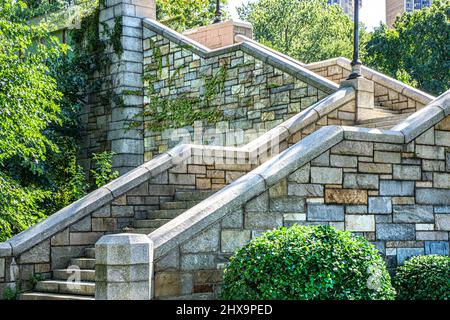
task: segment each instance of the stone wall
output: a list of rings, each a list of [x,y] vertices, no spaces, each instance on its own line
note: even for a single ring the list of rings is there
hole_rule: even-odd
[[[374,92],[375,104],[382,107],[399,111],[403,113],[414,112],[421,108],[433,99],[433,97],[409,86],[366,67],[362,67],[362,73],[365,78],[374,81]],[[351,72],[350,60],[343,58],[336,58],[307,65],[306,67],[318,74],[339,84],[347,78]]]
[[[169,250],[157,248],[162,247],[157,232],[149,237],[156,243],[155,276],[155,299],[163,299],[184,296],[210,298],[217,298],[222,278],[222,270],[231,255],[254,237],[279,226],[327,224],[341,230],[347,230],[363,236],[375,245],[385,260],[390,271],[410,256],[426,254],[449,254],[450,208],[450,116],[448,116],[406,144],[400,142],[404,136],[393,131],[370,134],[370,129],[333,129],[329,127],[322,133],[324,141],[329,140],[330,146],[318,156],[291,172],[288,158],[297,157],[297,163],[303,163],[300,155],[308,144],[313,149],[313,137],[319,136],[317,132],[293,147],[284,154],[244,177],[253,183],[249,190],[264,188],[258,195],[231,209],[223,207],[212,212],[226,211],[220,219],[211,220],[208,226],[181,241]],[[222,197],[234,195],[231,187]],[[286,167],[276,166],[276,161],[281,161]],[[235,186],[244,192],[245,186]],[[169,226],[164,232],[170,234]]]
[[[149,124],[155,118],[150,115],[144,121],[145,131],[145,160],[151,159],[155,155],[165,151],[177,144],[180,140],[193,142],[197,144],[234,145],[243,145],[308,107],[335,90],[331,87],[324,89],[314,83],[314,74],[310,77],[301,77],[293,69],[289,72],[276,67],[271,63],[244,50],[238,45],[210,52],[203,51],[177,34],[151,20],[146,20],[144,27],[144,60],[145,98],[146,108],[157,98],[164,102],[175,104],[181,99],[196,100],[191,106],[194,111],[217,111],[219,117],[214,121],[200,121],[182,128],[168,128],[164,130],[152,130]],[[214,94],[208,94],[209,86],[222,76],[213,86],[218,89]],[[214,140],[208,135],[201,134],[212,129]],[[348,124],[352,123],[353,118],[348,117]],[[173,32],[172,38],[166,35]]]
[[[126,122],[133,116],[142,111],[143,99],[143,79],[142,22],[143,18],[156,18],[156,5],[154,0],[143,1],[139,0],[109,0],[101,3],[100,7],[98,32],[101,40],[109,43],[102,58],[109,60],[105,68],[92,74],[90,80],[92,87],[92,91],[87,98],[88,103],[80,112],[80,120],[82,127],[81,135],[82,139],[81,143],[80,162],[88,173],[91,166],[92,153],[105,151],[114,151],[113,166],[122,174],[143,163],[143,135],[138,129],[127,130]],[[120,44],[120,49],[113,47],[115,42]],[[117,34],[113,35],[114,30],[118,30]]]

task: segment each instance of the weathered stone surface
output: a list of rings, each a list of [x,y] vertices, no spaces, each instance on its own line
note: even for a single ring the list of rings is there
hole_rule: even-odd
[[[243,212],[241,209],[237,209],[231,213],[226,215],[222,220],[222,228],[242,228],[243,224]]]
[[[245,220],[244,225],[246,229],[263,230],[269,230],[277,227],[282,225],[283,221],[283,217],[281,213],[275,213],[253,212],[248,212],[245,216]]]
[[[369,163],[359,162],[358,167],[359,171],[365,173],[371,173],[386,174],[390,174],[392,171],[392,164],[387,164]]]
[[[392,212],[392,199],[389,197],[369,197],[369,201],[368,210],[369,213],[384,214],[388,214]]]
[[[292,183],[288,184],[288,195],[291,196],[315,197],[320,197],[324,195],[324,189],[323,185],[317,184],[290,184]]]
[[[61,247],[52,247],[51,250],[51,258],[52,270],[66,268],[71,258],[78,257],[84,252],[84,247],[82,246],[63,246]]]
[[[349,156],[335,155],[331,155],[330,160],[330,162],[331,166],[340,167],[345,167],[356,168],[358,163],[357,157],[355,156]]]
[[[102,232],[80,232],[74,233],[76,232],[71,232],[70,235],[70,244],[73,245],[92,245],[96,243],[98,239],[102,237],[104,233]]]
[[[185,254],[181,256],[181,269],[186,271],[191,270],[212,269],[216,269],[215,255],[213,254]]]
[[[69,245],[70,242],[69,237],[69,228],[67,228],[63,231],[58,233],[54,236],[51,239],[51,245],[54,246]]]
[[[450,215],[448,214],[435,214],[435,220],[436,230],[441,230],[450,231]]]
[[[299,183],[307,183],[311,181],[309,180],[310,174],[310,165],[308,164],[295,171],[289,176],[288,180],[291,181]]]
[[[414,182],[410,181],[397,181],[385,180],[381,180],[380,183],[380,195],[383,196],[410,196],[414,195]]]
[[[179,249],[178,247],[176,248],[171,250],[165,255],[154,262],[154,265],[155,271],[173,270],[179,268],[180,264],[180,258]]]
[[[219,246],[220,226],[217,224],[208,228],[192,238],[181,246],[181,253],[186,253],[213,252],[218,250]]]
[[[442,240],[448,241],[449,238],[448,233],[449,232],[437,231],[417,231],[416,233],[416,239],[419,240],[439,241]],[[417,230],[417,226],[416,229]]]
[[[19,260],[21,264],[34,263],[42,263],[49,262],[50,260],[50,241],[48,240],[37,245],[29,250],[25,252],[21,255]]]
[[[342,169],[338,168],[315,167],[314,167],[311,167],[311,182],[313,183],[328,184],[341,184],[342,182]]]
[[[295,197],[290,196],[292,197],[280,198],[274,198],[270,200],[270,211],[275,212],[281,212],[292,213],[296,212],[300,213],[305,212],[305,198]]]
[[[376,225],[376,234],[377,240],[415,240],[415,228],[413,224],[384,224],[380,223]]]
[[[418,188],[416,192],[416,202],[419,204],[426,204],[439,205],[441,206],[446,205],[450,205],[450,190],[442,189],[420,188]]]
[[[269,208],[269,196],[268,192],[265,192],[251,200],[246,204],[245,209],[248,212],[256,212],[267,211]]]
[[[181,295],[181,276],[180,272],[157,272],[155,275],[155,297],[173,297]]]
[[[420,180],[421,178],[421,167],[419,166],[399,165],[394,165],[393,168],[393,177],[394,179],[405,180]]]
[[[375,151],[374,157],[374,161],[377,163],[399,163],[401,162],[401,158],[400,153],[396,152],[395,152]]]
[[[424,253],[424,249],[422,248],[398,248],[397,251],[397,261],[398,265],[402,265],[405,261],[407,259],[414,256],[423,255]]]
[[[378,185],[379,181],[378,175],[372,174],[363,174],[349,173],[345,173],[344,176],[344,185],[343,183],[344,188],[353,188],[358,189],[356,188],[365,189],[378,189]]]
[[[346,215],[345,218],[345,229],[349,231],[364,232],[371,232],[375,231],[375,220],[374,215]]]
[[[346,213],[349,214],[364,214],[368,212],[367,206],[365,205],[347,205],[346,208]]]
[[[142,264],[147,264],[153,261],[153,245],[147,235],[139,234],[133,234],[115,234],[103,236],[95,245],[95,250],[96,264],[110,266],[116,265],[127,266]]]
[[[433,173],[433,186],[436,188],[443,188],[450,189],[450,174],[448,173],[435,173],[437,172]]]
[[[223,230],[221,234],[221,252],[228,252],[233,253],[238,249],[246,244],[251,238],[251,230]]]
[[[449,242],[447,241],[425,241],[425,254],[429,255],[430,254],[434,254],[448,256],[449,254]]]
[[[325,203],[351,204],[367,204],[368,198],[366,190],[346,189],[326,189],[325,194]]]
[[[344,221],[344,206],[335,205],[313,204],[307,204],[307,221]]]
[[[393,222],[414,223],[430,223],[434,221],[433,208],[432,206],[414,205],[393,205]]]
[[[367,156],[372,156],[373,152],[373,143],[367,142],[357,141],[353,141],[345,140],[340,143],[331,149],[331,153],[334,154],[344,154],[348,155]]]

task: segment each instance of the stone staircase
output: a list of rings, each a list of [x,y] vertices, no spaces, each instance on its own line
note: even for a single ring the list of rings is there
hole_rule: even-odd
[[[95,300],[95,248],[86,248],[83,257],[75,258],[71,259],[69,265],[66,269],[61,269],[53,270],[53,275],[52,279],[38,281],[32,292],[27,292],[20,295],[20,300]],[[124,228],[121,232],[149,234],[169,221],[208,197],[213,193],[212,191],[186,190],[181,190],[176,192],[173,200],[161,204],[159,210],[148,212],[147,219],[135,220],[132,227]],[[79,272],[79,278],[75,279],[76,272]]]
[[[405,113],[401,113],[401,111],[397,111],[384,108],[377,106],[368,112],[362,115],[362,119],[356,122],[355,126],[358,127],[371,128],[386,129],[390,129],[410,116],[414,112]]]

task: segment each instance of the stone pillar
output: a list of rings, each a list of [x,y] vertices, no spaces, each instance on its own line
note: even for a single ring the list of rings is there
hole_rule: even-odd
[[[153,245],[147,235],[139,234],[116,234],[114,235],[105,235],[95,244],[96,267],[95,271],[96,275],[96,287],[95,298],[99,300],[152,300],[153,251]]]
[[[242,35],[252,39],[253,33],[252,24],[246,22],[229,20],[224,22],[217,23],[193,29],[188,30],[183,33],[186,36],[205,46],[210,49],[215,49],[231,45],[237,42],[235,40],[236,35]]]
[[[144,159],[144,141],[142,131],[137,128],[126,130],[131,120],[136,120],[136,115],[143,111],[143,27],[142,22],[143,18],[156,18],[156,7],[155,0],[107,0],[100,3],[99,24],[99,32],[101,39],[109,39],[110,44],[106,50],[111,64],[107,73],[103,76],[101,89],[98,94],[104,96],[100,99],[100,107],[90,114],[96,119],[89,119],[89,125],[102,126],[105,133],[99,136],[95,135],[89,137],[90,143],[97,146],[90,152],[109,150],[115,153],[113,157],[113,168],[117,170],[122,174],[143,163]],[[106,141],[100,144],[98,140]]]
[[[356,121],[365,119],[370,118],[370,113],[374,108],[374,85],[373,81],[367,79],[361,76],[357,78],[349,80],[345,80],[341,82],[340,87],[353,87],[356,92]]]

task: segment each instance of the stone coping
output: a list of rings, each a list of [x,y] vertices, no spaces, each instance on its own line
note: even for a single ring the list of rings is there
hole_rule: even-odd
[[[211,25],[202,26],[190,29],[183,32],[181,33],[184,35],[189,35],[194,34],[200,32],[204,30],[208,30],[219,29],[225,26],[233,25],[233,26],[249,28],[252,29],[252,24],[244,21],[231,19],[231,20],[224,21],[217,23],[209,24]]]
[[[306,127],[320,118],[344,105],[356,97],[353,87],[341,88],[341,89],[321,100],[262,135],[250,143],[241,147],[230,147],[188,144],[181,144],[145,163],[55,213],[39,223],[13,237],[7,241],[0,244],[0,257],[5,256],[17,255],[29,249],[59,232],[96,210],[144,182],[177,165],[189,159],[197,159],[211,161],[219,161],[226,164],[228,159],[235,162],[236,160],[240,163],[247,163],[255,156],[262,155],[268,150],[276,146],[287,137]]]
[[[150,18],[145,18],[143,21],[144,26],[153,32],[163,36],[171,41],[184,47],[188,47],[194,53],[204,58],[209,58],[240,50],[261,60],[266,63],[270,64],[283,71],[305,82],[313,85],[329,94],[338,90],[339,86],[330,80],[323,77],[292,61],[292,59],[287,59],[285,55],[275,54],[273,50],[268,50],[250,41],[246,41],[212,50],[189,38]]]
[[[155,259],[162,257],[172,249],[207,227],[213,224],[249,200],[257,196],[290,174],[340,142],[344,140],[356,140],[376,142],[407,143],[435,125],[450,113],[450,89],[424,108],[410,116],[400,124],[391,130],[374,129],[342,126],[327,126],[321,128],[240,178],[153,232],[149,236],[154,245],[155,251],[154,255]]]
[[[386,87],[404,95],[405,96],[421,103],[425,105],[432,101],[435,97],[422,91],[408,85],[404,83],[379,72],[366,66],[362,66],[361,70],[364,77]],[[343,57],[339,57],[304,65],[307,69],[313,69],[332,66],[337,65],[351,72],[351,61],[348,59]]]

